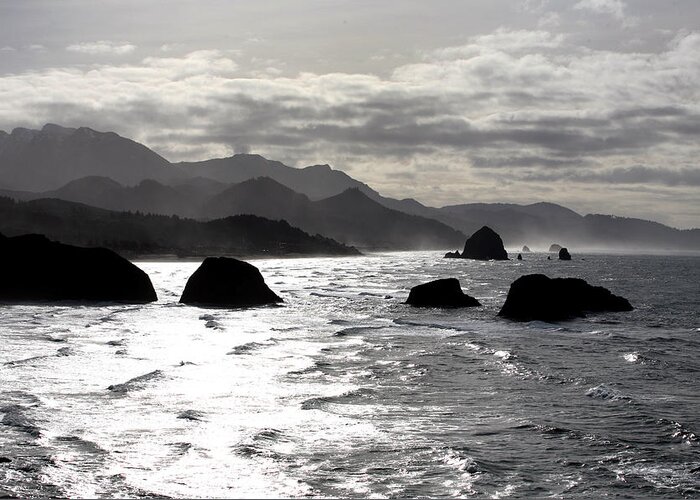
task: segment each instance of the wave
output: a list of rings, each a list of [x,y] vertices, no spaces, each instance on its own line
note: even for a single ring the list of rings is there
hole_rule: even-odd
[[[700,439],[696,433],[691,430],[683,423],[668,419],[662,418],[657,420],[657,423],[666,428],[672,440],[676,442],[681,442],[690,445],[696,445],[700,443]]]
[[[289,461],[295,458],[282,453],[274,448],[278,443],[291,441],[279,429],[271,428],[263,428],[251,436],[233,447],[239,455],[250,458],[265,458],[277,461]]]
[[[56,356],[62,357],[74,355],[75,353],[73,349],[67,346],[65,347],[59,348],[57,351]]]
[[[355,326],[336,331],[333,335],[337,337],[341,337],[351,335],[366,333],[370,331],[384,329],[389,327],[383,326]]]
[[[33,420],[28,417],[25,413],[28,409],[27,407],[17,404],[7,404],[9,405],[0,406],[0,413],[4,414],[0,424],[14,428],[31,436],[37,438],[41,436],[41,432],[40,429]]]
[[[204,314],[199,316],[199,320],[205,321],[205,328],[217,330],[222,330],[224,329],[218,320],[219,319],[217,316],[210,314]]]
[[[98,455],[105,455],[109,453],[93,441],[87,440],[74,435],[68,435],[64,436],[58,436],[53,439],[60,443],[68,444],[75,448],[80,452]]]
[[[251,342],[236,346],[232,350],[227,353],[227,355],[244,355],[249,354],[260,349],[274,345],[278,343],[275,339],[270,339],[260,342]]]
[[[202,412],[197,410],[189,409],[190,410],[185,410],[179,413],[177,417],[178,419],[182,419],[192,421],[200,421],[204,419],[205,414]]]
[[[115,384],[108,386],[108,390],[115,393],[126,393],[135,390],[143,389],[148,382],[162,377],[164,373],[160,370],[155,370],[153,371],[130,379],[126,382],[119,384]]]
[[[611,401],[625,400],[629,400],[630,398],[619,391],[608,386],[604,384],[600,384],[587,390],[586,396],[596,399]]]
[[[40,360],[49,358],[51,355],[42,355],[36,356],[16,360],[12,360],[2,363],[6,366],[15,366],[32,363],[32,362]]]
[[[471,457],[451,448],[447,448],[447,450],[443,456],[442,460],[447,465],[454,468],[459,471],[466,472],[470,474],[475,474],[479,472],[479,468],[477,462]]]
[[[302,402],[301,407],[302,410],[318,409],[323,409],[330,404],[348,404],[358,402],[358,399],[373,398],[378,394],[375,390],[367,388],[360,388],[349,391],[336,396],[326,396],[311,398]]]

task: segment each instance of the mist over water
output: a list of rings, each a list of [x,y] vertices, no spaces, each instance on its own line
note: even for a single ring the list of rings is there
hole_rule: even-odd
[[[699,257],[576,255],[572,262],[547,261],[545,254],[524,254],[524,261],[490,262],[444,259],[437,252],[407,252],[356,257],[250,261],[259,267],[268,285],[286,301],[280,306],[239,310],[198,308],[178,304],[179,296],[198,262],[137,262],[151,277],[160,301],[146,305],[70,306],[0,306],[0,491],[20,496],[105,496],[236,497],[343,496],[360,497],[455,496],[524,497],[558,495],[568,496],[693,497],[700,495],[700,398],[697,387],[700,372]],[[603,314],[559,324],[511,322],[495,318],[513,279],[532,272],[581,277],[629,299],[636,309],[628,313]],[[459,310],[413,309],[403,304],[410,286],[443,277],[459,277],[465,292],[477,298],[484,307]]]

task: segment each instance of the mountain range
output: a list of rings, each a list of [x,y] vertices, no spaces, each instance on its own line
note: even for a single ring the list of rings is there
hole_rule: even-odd
[[[8,134],[0,131],[0,189],[0,194],[19,200],[55,198],[111,210],[171,215],[206,220],[241,214],[250,214],[274,220],[284,220],[308,233],[326,236],[345,244],[371,249],[460,248],[468,235],[486,224],[497,231],[510,248],[526,245],[545,250],[553,242],[576,248],[613,248],[629,250],[700,250],[700,230],[678,230],[655,222],[604,215],[581,215],[567,208],[551,203],[537,203],[528,205],[473,203],[434,208],[410,199],[399,200],[384,197],[367,185],[327,165],[294,168],[258,155],[238,154],[231,157],[197,162],[171,163],[145,146],[111,132],[98,132],[85,127],[69,128],[48,124],[40,130],[18,128]]]
[[[21,202],[0,196],[0,234],[11,236],[30,233],[44,234],[51,239],[74,245],[107,247],[127,256],[176,255],[181,257],[219,255],[248,256],[331,255],[360,255],[356,249],[318,235],[312,236],[282,221],[275,221],[251,215],[238,215],[204,222],[181,218],[177,216],[149,215],[140,213],[116,212],[58,199],[43,199]]]

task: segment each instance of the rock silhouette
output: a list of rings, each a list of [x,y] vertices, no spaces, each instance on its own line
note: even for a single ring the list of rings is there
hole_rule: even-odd
[[[521,260],[519,261],[523,260],[522,255],[519,253],[517,256],[517,260]]]
[[[281,298],[268,288],[259,270],[254,266],[246,262],[232,258],[222,257],[215,258],[210,257],[205,259],[201,265],[188,280],[180,300],[181,303],[225,307],[239,307],[263,305],[282,302]]]
[[[410,292],[406,304],[419,307],[441,307],[446,308],[469,307],[480,306],[480,303],[474,298],[463,293],[459,281],[455,278],[447,278],[433,281],[413,287]]]
[[[447,252],[444,256],[444,258],[460,258],[461,256],[458,250],[454,252]]]
[[[563,260],[567,261],[571,260],[571,256],[569,253],[567,248],[562,248],[559,250],[559,254],[558,256],[559,260]]]
[[[68,301],[146,303],[158,299],[147,274],[137,267],[111,250],[103,248],[83,248],[52,241],[42,235],[30,234],[10,238],[0,235],[0,300],[10,302]]]
[[[629,311],[634,309],[625,298],[614,295],[604,287],[589,285],[586,281],[576,278],[556,278],[552,279],[542,274],[534,274],[521,277],[512,283],[506,300],[498,316],[519,321],[530,321],[534,320],[549,321],[559,321],[584,316],[588,312],[608,312]]]
[[[470,236],[467,240],[463,251],[461,257],[464,258],[480,260],[508,260],[508,256],[503,244],[501,237],[497,233],[487,226],[483,227]]]
[[[554,243],[556,244],[552,244],[549,249],[549,252],[554,253],[558,252],[563,248],[561,245]]]

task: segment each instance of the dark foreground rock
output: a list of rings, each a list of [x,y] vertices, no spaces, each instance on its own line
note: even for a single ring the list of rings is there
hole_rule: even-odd
[[[517,258],[517,260],[521,261],[522,260],[523,260],[522,254],[518,253]]]
[[[520,321],[530,321],[534,320],[549,321],[556,321],[585,316],[586,312],[610,312],[629,311],[633,309],[629,302],[624,298],[614,295],[607,289],[602,287],[589,285],[586,281],[576,278],[556,278],[552,279],[542,274],[534,274],[521,277],[512,283],[506,300],[498,316]]]
[[[560,248],[558,256],[559,260],[571,261],[571,256],[569,253],[567,248]]]
[[[446,278],[415,286],[411,289],[406,304],[419,307],[444,307],[448,308],[480,306],[480,303],[474,298],[463,293],[459,281],[455,278]]]
[[[240,307],[262,305],[282,302],[282,299],[269,289],[258,269],[249,263],[232,258],[221,257],[215,258],[210,257],[205,259],[201,265],[188,280],[180,301],[182,303],[226,307]]]
[[[467,239],[461,257],[464,258],[480,260],[508,260],[508,256],[503,244],[501,237],[497,233],[487,226],[484,226]]]
[[[460,258],[461,256],[458,250],[454,252],[447,252],[444,256],[444,258]]]
[[[33,234],[14,237],[0,236],[0,302],[39,302],[62,301],[143,303],[158,300],[151,282],[146,273],[111,250],[100,248],[83,248],[52,241],[41,235]]]

